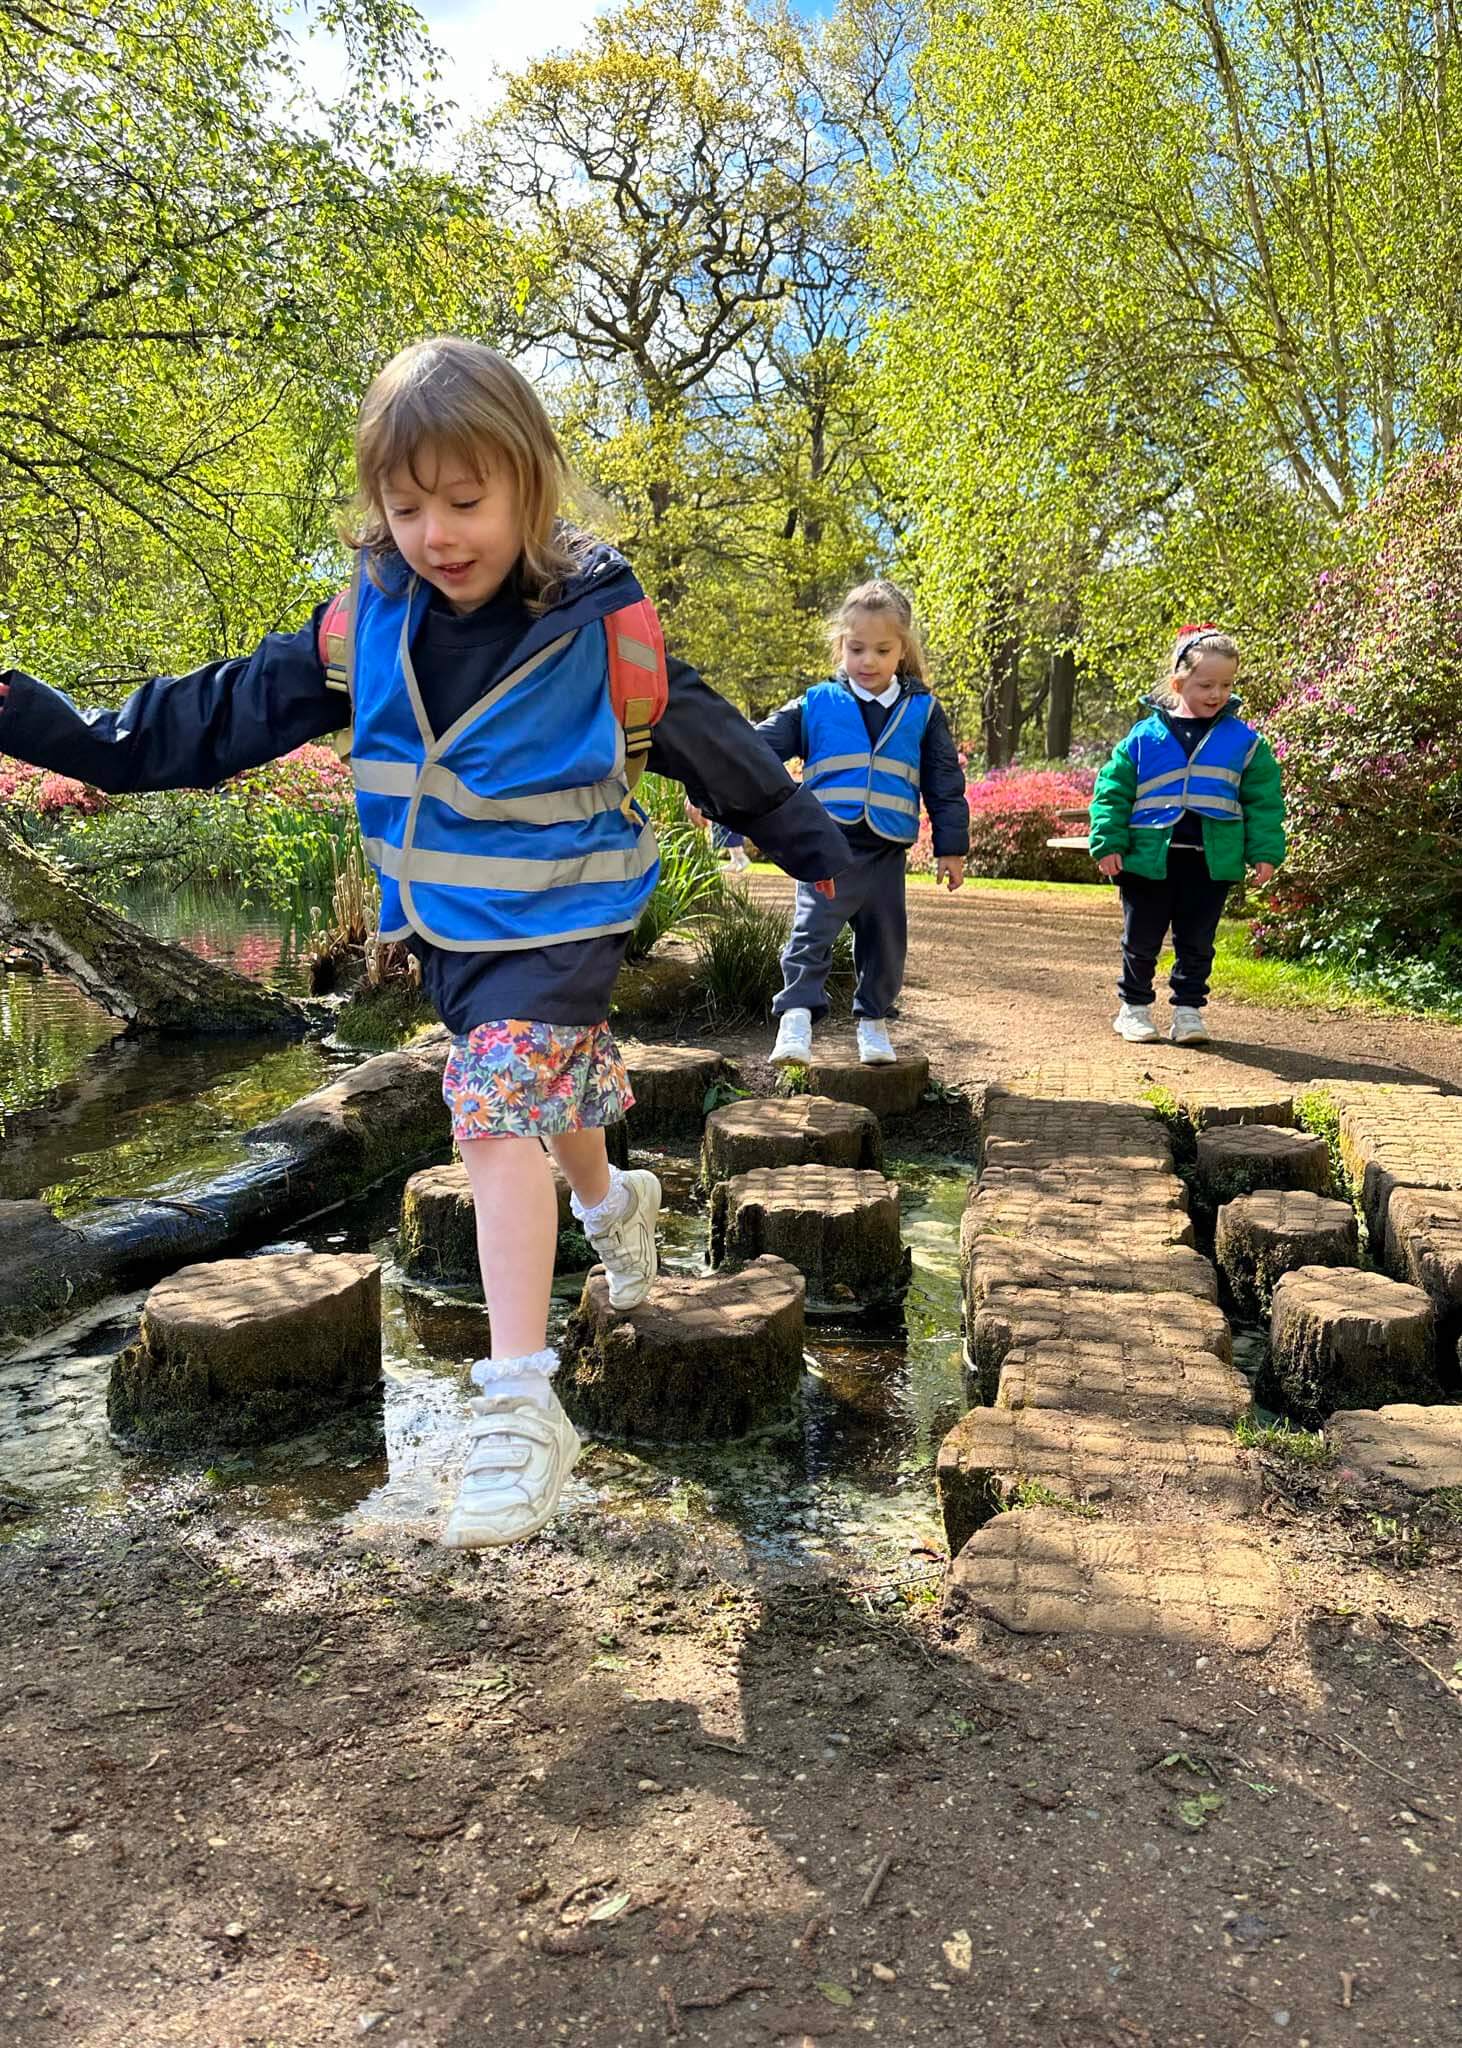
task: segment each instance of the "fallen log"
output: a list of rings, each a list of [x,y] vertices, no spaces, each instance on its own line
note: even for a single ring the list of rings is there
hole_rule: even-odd
[[[450,1042],[440,1029],[408,1048],[369,1059],[342,1078],[242,1136],[245,1158],[223,1174],[182,1194],[107,1201],[62,1222],[40,1201],[0,1202],[0,1338],[27,1336],[111,1294],[147,1285],[183,1265],[267,1241],[281,1229],[355,1197],[391,1174],[448,1152],[449,1127],[439,1088]]]
[[[194,1035],[236,1033],[304,1034],[311,1026],[307,1010],[283,995],[185,949],[160,940],[81,890],[49,859],[27,846],[0,818],[0,941],[15,942],[72,982],[103,1009],[123,1020],[127,1031]]]

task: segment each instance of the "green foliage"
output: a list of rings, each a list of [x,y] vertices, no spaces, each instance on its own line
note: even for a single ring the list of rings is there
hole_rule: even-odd
[[[721,913],[701,928],[696,935],[696,989],[709,1018],[720,1024],[769,1019],[772,1003],[782,986],[780,958],[791,928],[785,912],[755,902],[737,892],[730,892]]]
[[[634,932],[627,957],[631,962],[647,957],[661,940],[674,935],[684,937],[722,913],[729,892],[709,836],[687,818],[683,795],[677,786],[658,777],[644,776],[636,793],[655,826],[661,864],[656,886]]]
[[[1270,1454],[1297,1465],[1318,1469],[1327,1467],[1335,1463],[1335,1453],[1320,1432],[1300,1428],[1283,1419],[1270,1424],[1260,1423],[1252,1414],[1239,1417],[1234,1426],[1235,1439],[1241,1446]]]

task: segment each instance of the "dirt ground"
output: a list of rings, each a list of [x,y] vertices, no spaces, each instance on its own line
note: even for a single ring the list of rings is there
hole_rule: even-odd
[[[373,1545],[319,1524],[237,1524],[203,1481],[180,1481],[159,1513],[107,1512],[15,1525],[1,1551],[0,2019],[6,2040],[44,2048],[308,2048],[372,2038],[399,2048],[481,2048],[505,2042],[909,2042],[977,2048],[1235,2048],[1258,2042],[1411,2044],[1461,2041],[1462,1533],[1456,1520],[1274,1462],[1261,1534],[1280,1560],[1294,1612],[1273,1649],[1245,1659],[1202,1641],[1162,1648],[1090,1638],[1030,1639],[940,1623],[940,1558],[916,1550],[890,1574],[844,1538],[799,1563],[771,1558],[734,1520],[574,1513],[522,1551],[461,1558],[405,1537]],[[918,892],[904,1040],[928,1049],[943,1080],[969,1084],[1020,1071],[1047,1050],[1108,1057],[1115,926],[1109,898],[1072,908],[1058,898]],[[1436,1027],[1234,1007],[1220,1013],[1226,1062],[1295,1080],[1322,1070],[1462,1078],[1462,1036]],[[1212,1057],[1133,1048],[1152,1064]]]

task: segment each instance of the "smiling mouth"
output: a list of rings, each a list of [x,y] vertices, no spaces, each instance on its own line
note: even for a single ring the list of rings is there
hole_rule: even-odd
[[[450,576],[463,574],[474,566],[471,560],[433,565],[433,573],[441,574]]]

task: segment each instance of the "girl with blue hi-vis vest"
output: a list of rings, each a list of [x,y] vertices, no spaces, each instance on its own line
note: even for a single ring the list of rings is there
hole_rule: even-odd
[[[1241,718],[1235,686],[1240,654],[1234,638],[1214,625],[1184,626],[1143,718],[1123,737],[1098,776],[1091,806],[1090,850],[1102,874],[1116,881],[1123,902],[1122,970],[1114,1032],[1128,1042],[1149,1043],[1160,1036],[1152,1017],[1157,959],[1170,929],[1174,947],[1170,1039],[1177,1045],[1203,1044],[1211,1038],[1204,1017],[1217,930],[1229,889],[1252,867],[1256,883],[1266,883],[1286,854],[1281,773],[1274,755],[1259,734]]]
[[[804,787],[837,823],[846,840],[849,868],[839,875],[835,900],[799,884],[792,934],[782,957],[783,989],[772,1005],[780,1026],[770,1060],[777,1065],[805,1064],[811,1057],[813,1024],[828,1013],[825,990],[835,940],[843,925],[852,925],[858,1053],[862,1063],[887,1064],[896,1058],[887,1028],[901,990],[907,951],[906,852],[917,836],[921,799],[930,816],[938,881],[953,891],[962,886],[968,843],[968,810],[962,768],[945,716],[923,679],[924,657],[909,600],[896,585],[882,579],[863,584],[848,594],[827,629],[836,675],[787,704],[757,727],[782,760],[802,759]]]
[[[627,1310],[644,1300],[657,1269],[658,1180],[609,1165],[604,1128],[632,1104],[623,1061],[606,1023],[613,981],[659,870],[653,832],[631,792],[644,765],[684,783],[693,801],[750,836],[792,874],[826,888],[849,860],[843,837],[736,711],[665,650],[655,614],[622,556],[559,517],[568,475],[549,418],[528,382],[497,352],[448,337],[404,349],[375,378],[358,419],[353,583],[296,632],[271,634],[251,656],[144,683],[118,712],[81,713],[66,697],[16,670],[0,671],[0,751],[117,792],[209,785],[348,726],[361,837],[381,883],[381,937],[404,942],[420,960],[423,985],[452,1035],[443,1091],[472,1190],[493,1354],[472,1364],[464,1479],[443,1536],[454,1547],[498,1545],[535,1532],[551,1517],[580,1444],[552,1389],[557,1359],[546,1338],[558,1210],[545,1146],[571,1185],[574,1210],[605,1267],[611,1304]]]

